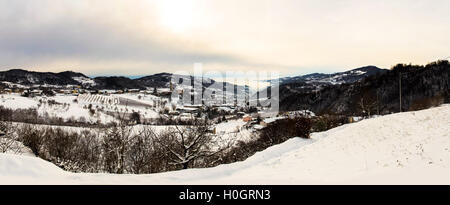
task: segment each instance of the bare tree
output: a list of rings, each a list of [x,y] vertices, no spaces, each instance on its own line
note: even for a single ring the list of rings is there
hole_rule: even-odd
[[[166,152],[171,165],[180,166],[184,169],[187,169],[193,162],[210,157],[222,152],[230,147],[230,143],[229,143],[222,147],[211,132],[211,126],[204,121],[195,119],[189,126],[175,126],[170,128],[164,132],[158,133],[153,132],[151,136],[152,136],[153,141],[160,145]]]
[[[139,113],[137,112],[132,112],[131,116],[130,117],[130,121],[131,121],[136,124],[141,124],[141,117]]]
[[[373,100],[363,97],[362,97],[359,102],[359,106],[362,113],[368,117],[369,117],[373,114],[373,110],[377,109],[377,104],[379,103],[375,100]]]

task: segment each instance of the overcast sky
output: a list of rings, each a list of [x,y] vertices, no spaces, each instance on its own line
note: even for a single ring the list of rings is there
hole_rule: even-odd
[[[79,71],[89,75],[141,75],[182,70],[191,71],[194,63],[203,63],[204,70],[233,71],[277,70],[283,75],[292,75],[316,72],[336,72],[367,65],[374,65],[386,68],[398,63],[422,64],[450,56],[450,0],[313,0],[309,1],[295,0],[107,0],[0,0],[0,71],[15,68],[57,72],[67,70]]]

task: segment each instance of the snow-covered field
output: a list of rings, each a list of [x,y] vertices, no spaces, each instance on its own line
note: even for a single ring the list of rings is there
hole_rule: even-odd
[[[34,100],[30,98],[23,97],[19,95],[13,94],[4,94],[0,95],[0,105],[11,109],[20,109],[37,108],[38,104],[39,104],[38,100]]]
[[[23,97],[18,94],[0,94],[0,106],[12,109],[26,109],[33,108],[37,110],[40,116],[45,116],[61,118],[65,120],[73,119],[74,120],[78,120],[82,118],[87,122],[93,123],[99,120],[103,123],[107,123],[115,121],[114,117],[106,114],[105,112],[117,113],[115,112],[127,113],[138,112],[144,118],[159,118],[158,109],[149,108],[160,98],[150,95],[141,95],[141,99],[138,98],[139,95],[135,95],[127,94],[107,96],[99,95],[82,95],[78,96],[68,95],[62,95],[58,94],[52,97],[42,97],[40,96],[31,98]],[[101,112],[90,113],[88,106],[91,105],[94,110],[101,109]],[[130,101],[140,103],[139,106],[133,105],[127,105],[125,101]],[[116,104],[107,102],[109,100],[115,99],[114,98],[121,102]],[[49,100],[53,100],[60,104],[47,104]]]
[[[86,109],[87,105],[82,103],[74,102],[77,96],[58,95],[51,97],[35,97],[33,98],[23,97],[17,94],[2,94],[0,97],[0,106],[4,106],[5,108],[16,109],[27,109],[31,108],[36,109],[40,116],[45,116],[61,118],[65,120],[71,119],[78,120],[83,117],[86,122],[96,122],[99,120],[104,123],[106,123],[114,121],[114,117],[105,114],[100,112],[94,114],[90,114],[88,109]],[[60,104],[55,104],[51,105],[46,102],[53,100]]]
[[[311,140],[295,138],[256,154],[245,161],[206,169],[194,169],[165,173],[145,175],[82,174],[67,173],[50,163],[34,157],[5,154],[0,154],[0,184],[450,184],[450,118],[450,105],[444,105],[439,107],[421,111],[395,114],[366,120],[336,128],[322,133],[314,133]]]

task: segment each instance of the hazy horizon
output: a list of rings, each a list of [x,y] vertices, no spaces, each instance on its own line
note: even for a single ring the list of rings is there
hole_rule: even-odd
[[[48,71],[42,70],[37,70],[18,68],[14,68],[10,69],[0,70],[0,72],[8,71],[13,70],[24,70],[32,72],[50,72],[57,73],[69,71],[70,72],[81,73],[91,78],[102,77],[126,77],[132,79],[136,79],[144,77],[158,74],[163,73],[169,73],[174,74],[174,73],[163,71],[144,74],[138,75],[114,74],[107,74],[109,73],[101,74],[94,74],[92,75],[75,70]],[[317,71],[309,73],[300,74],[284,75],[280,75],[277,77],[281,78],[288,77],[293,77],[297,76],[317,73],[326,74],[331,74],[348,71],[365,67],[373,66],[375,65],[366,65],[368,66],[364,66],[333,72],[323,72]],[[203,73],[204,77],[207,77],[216,80],[220,79],[225,77],[226,73],[226,71],[222,71],[224,72],[214,73],[206,73],[208,72]],[[245,78],[250,77],[243,73],[239,73],[235,72],[237,73],[231,73],[232,75],[227,77],[238,78]],[[185,70],[191,75],[195,76],[192,72],[192,70]],[[378,67],[378,68],[383,69],[390,69],[388,68],[382,68]],[[261,80],[266,80],[266,78],[265,78]],[[210,75],[212,74],[217,74],[215,75]]]

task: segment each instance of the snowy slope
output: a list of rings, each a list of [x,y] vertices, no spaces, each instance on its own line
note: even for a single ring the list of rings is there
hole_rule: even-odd
[[[83,184],[342,184],[450,184],[450,117],[450,105],[443,106],[423,111],[395,114],[363,121],[343,126],[321,133],[314,133],[311,140],[295,138],[256,154],[246,161],[207,169],[195,169],[166,173],[147,175],[78,174],[64,172],[55,166],[37,158],[0,154],[0,183],[7,184],[27,183],[36,184],[44,183]]]

